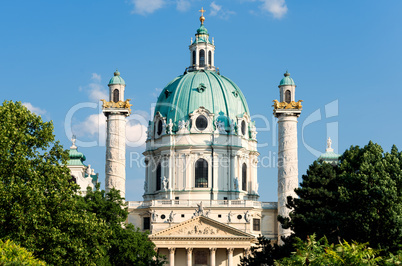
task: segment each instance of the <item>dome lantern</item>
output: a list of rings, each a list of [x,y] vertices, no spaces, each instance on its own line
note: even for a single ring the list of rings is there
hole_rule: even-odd
[[[205,18],[204,15],[205,10],[203,8],[198,11],[202,13],[199,19],[201,23],[200,27],[197,30],[194,41],[192,41],[189,47],[190,51],[190,64],[189,71],[199,70],[202,69],[207,70],[211,70],[215,71],[214,60],[214,54],[215,48],[214,43],[209,41],[209,35],[208,31],[204,25]]]
[[[293,101],[295,101],[295,91],[296,85],[294,81],[290,76],[290,74],[287,70],[284,74],[284,78],[280,81],[279,87],[278,85],[280,92],[280,102],[284,102],[289,103]]]

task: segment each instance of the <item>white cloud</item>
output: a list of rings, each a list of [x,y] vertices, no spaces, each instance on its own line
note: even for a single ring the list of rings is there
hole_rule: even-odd
[[[211,10],[210,12],[210,16],[217,16],[222,19],[228,19],[229,17],[230,16],[236,14],[234,11],[226,10],[227,9],[222,9],[222,6],[215,3],[215,1],[213,1],[210,5]]]
[[[184,12],[188,10],[191,6],[190,2],[187,0],[177,0],[176,5],[176,9],[179,11]]]
[[[102,112],[98,114],[92,114],[79,124],[75,125],[73,129],[75,133],[79,137],[88,137],[92,138],[91,141],[95,140],[94,137],[98,141],[98,145],[105,146],[106,140],[106,118]],[[133,114],[127,118],[126,129],[126,145],[130,147],[140,147],[144,145],[146,140],[147,135],[146,130],[147,132],[147,121],[145,117],[141,114]]]
[[[145,144],[146,139],[147,135],[147,127],[142,124],[138,124],[128,123],[126,126],[126,142],[127,146],[132,147],[137,147],[144,146]]]
[[[78,137],[97,137],[98,145],[103,146],[105,146],[106,136],[106,117],[102,114],[104,113],[101,113],[97,114],[93,114],[88,117],[83,121],[76,125],[74,125],[73,130]]]
[[[44,115],[46,114],[46,110],[42,109],[38,107],[33,106],[32,104],[28,102],[25,102],[21,104],[24,106],[30,111],[38,115]]]
[[[212,16],[216,16],[220,10],[221,10],[222,6],[218,5],[213,1],[210,5],[211,9],[210,15]]]
[[[267,11],[272,14],[274,18],[280,19],[281,18],[287,13],[288,9],[286,5],[285,0],[260,0],[264,3],[260,6],[263,11]]]
[[[91,84],[90,82],[87,86],[81,87],[79,89],[80,91],[85,90],[88,92],[88,96],[91,101],[98,103],[100,99],[104,99],[108,100],[108,93],[106,88],[102,85],[101,80],[101,75],[100,75],[96,73],[92,73],[91,80]]]
[[[134,13],[143,15],[150,14],[161,8],[165,5],[165,0],[131,0],[131,1],[134,6],[134,8],[132,12]]]
[[[101,75],[100,75],[96,73],[92,73],[92,75],[91,79],[98,82],[101,82]]]
[[[103,88],[103,87],[101,84],[97,83],[91,83],[87,86],[90,88],[89,93],[89,98],[91,101],[98,102],[101,100],[99,99],[104,99],[108,100],[109,96],[108,98],[107,90]]]

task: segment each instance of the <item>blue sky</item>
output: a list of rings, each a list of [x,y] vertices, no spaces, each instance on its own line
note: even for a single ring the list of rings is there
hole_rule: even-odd
[[[400,111],[402,59],[402,30],[402,1],[284,0],[139,0],[124,1],[114,0],[83,1],[1,1],[0,6],[0,65],[1,93],[3,100],[21,101],[46,120],[54,120],[56,138],[67,148],[71,145],[69,131],[77,135],[79,147],[104,184],[104,167],[105,155],[103,117],[99,113],[98,99],[105,96],[108,81],[117,67],[126,82],[126,98],[132,98],[133,114],[128,122],[127,173],[126,191],[127,200],[142,200],[144,168],[136,163],[137,154],[142,153],[145,127],[158,94],[170,80],[181,74],[189,64],[188,46],[199,25],[199,9],[204,6],[206,19],[205,24],[216,45],[215,63],[224,75],[232,79],[242,90],[247,99],[251,114],[257,125],[261,163],[258,172],[261,201],[277,201],[277,169],[274,163],[277,151],[275,121],[272,116],[272,100],[279,98],[277,86],[285,71],[289,70],[297,85],[295,98],[304,100],[302,114],[299,120],[299,177],[325,148],[327,136],[332,136],[335,150],[340,153],[352,145],[364,146],[370,139],[380,144],[388,152],[393,143],[402,148]]]

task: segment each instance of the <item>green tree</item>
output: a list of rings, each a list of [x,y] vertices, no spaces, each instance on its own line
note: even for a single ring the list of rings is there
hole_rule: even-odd
[[[111,232],[104,222],[91,213],[78,208],[76,195],[78,186],[70,181],[70,170],[64,166],[69,155],[55,139],[52,122],[43,122],[40,116],[33,114],[18,102],[5,101],[0,109],[0,239],[10,239],[33,252],[35,256],[45,261],[49,264],[62,265],[75,265],[79,264],[92,265],[104,255],[109,245],[108,240]]]
[[[288,248],[289,244],[281,246],[275,243],[272,243],[270,239],[265,238],[265,237],[260,235],[258,238],[258,242],[256,245],[252,246],[250,251],[250,255],[246,257],[241,257],[241,265],[247,266],[262,265],[273,265],[275,260],[279,260],[280,259],[291,255],[291,250],[294,250]]]
[[[284,227],[292,229],[295,236],[305,240],[307,236],[315,232],[318,237],[328,236],[329,243],[339,243],[339,239],[364,243],[369,242],[371,247],[377,248],[386,251],[396,251],[402,242],[402,156],[394,145],[390,153],[384,153],[380,146],[370,141],[364,148],[353,146],[341,156],[339,165],[334,167],[328,164],[315,162],[309,168],[299,189],[294,190],[299,198],[288,198],[288,206],[291,210],[289,219],[278,217]]]
[[[104,190],[100,190],[99,183],[94,191],[88,187],[85,197],[79,197],[81,204],[81,208],[89,212],[94,213],[106,223],[112,229],[112,234],[109,238],[111,245],[107,252],[108,256],[107,260],[103,260],[102,264],[111,265],[145,265],[163,265],[164,260],[156,253],[154,249],[155,245],[149,239],[147,233],[140,231],[131,224],[127,224],[128,212],[127,203],[125,203],[118,190],[112,189],[106,194]]]
[[[32,253],[10,240],[4,241],[0,240],[0,265],[10,266],[13,265],[18,266],[16,265],[43,266],[47,264],[35,258]]]
[[[354,242],[351,244],[346,241],[337,245],[329,244],[328,240],[324,237],[317,241],[315,235],[307,236],[307,241],[302,241],[301,239],[296,237],[294,246],[296,250],[290,257],[286,257],[280,260],[275,261],[275,265],[331,265],[377,265],[382,262],[382,258],[378,255],[379,251],[370,248],[365,244],[361,244]]]

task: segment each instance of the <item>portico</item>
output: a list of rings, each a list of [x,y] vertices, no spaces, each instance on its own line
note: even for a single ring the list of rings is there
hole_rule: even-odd
[[[240,257],[247,255],[251,245],[255,239],[253,235],[242,232],[242,231],[203,216],[199,216],[172,227],[150,235],[150,239],[154,242],[158,250],[158,253],[166,256],[170,266],[201,265],[208,265],[212,266],[225,265],[232,266],[237,265],[240,261]]]

